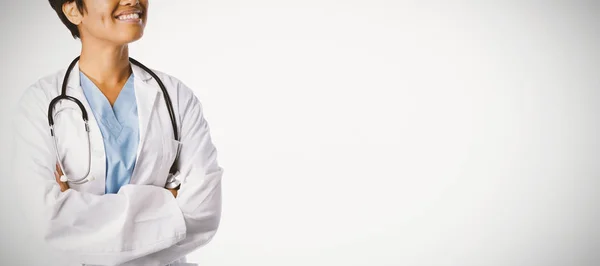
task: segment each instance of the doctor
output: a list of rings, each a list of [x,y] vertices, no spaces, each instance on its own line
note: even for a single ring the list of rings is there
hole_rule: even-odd
[[[44,265],[185,265],[185,255],[210,242],[219,225],[221,209],[221,178],[224,170],[217,164],[217,152],[212,142],[201,104],[188,87],[172,76],[154,70],[166,88],[173,108],[179,137],[175,136],[165,96],[154,77],[147,71],[129,61],[128,44],[141,38],[148,18],[148,0],[48,0],[74,38],[80,38],[82,45],[80,59],[69,73],[65,69],[41,79],[28,88],[18,104],[15,120],[14,178],[22,189],[21,203],[26,205],[23,211],[31,225],[31,232],[47,245],[54,248],[55,258]],[[52,111],[56,148],[48,126],[48,111],[50,102],[60,93],[66,75],[66,94],[79,100],[89,115],[89,134],[85,129],[79,107],[71,101],[59,101]],[[71,178],[84,176],[88,173],[95,179],[81,184],[59,181],[62,174]],[[168,180],[170,169],[175,160],[179,173],[174,180]]]

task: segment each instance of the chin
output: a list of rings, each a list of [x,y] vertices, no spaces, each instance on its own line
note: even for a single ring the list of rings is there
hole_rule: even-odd
[[[138,32],[140,33],[132,34],[122,35],[116,40],[115,41],[116,43],[123,44],[123,45],[135,42],[139,40],[143,37],[143,32]]]

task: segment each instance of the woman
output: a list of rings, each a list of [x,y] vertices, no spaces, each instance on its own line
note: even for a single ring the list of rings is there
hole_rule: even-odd
[[[74,38],[80,38],[82,45],[79,61],[73,61],[72,71],[65,70],[41,79],[27,90],[19,103],[15,123],[16,178],[26,190],[27,213],[45,243],[56,249],[62,261],[52,261],[45,265],[159,265],[185,262],[185,255],[208,243],[216,232],[220,221],[222,168],[217,163],[216,150],[211,141],[208,124],[203,116],[201,104],[188,87],[174,77],[155,71],[156,78],[142,66],[129,62],[128,44],[142,37],[148,14],[148,0],[48,0]],[[50,108],[51,101],[61,94],[63,82],[66,76],[65,90],[67,95],[80,101],[89,115],[89,133],[84,129],[81,109],[72,101],[62,99]],[[54,122],[53,137],[48,127],[49,115]],[[90,177],[85,184],[73,181],[86,176]],[[173,105],[174,117],[168,112],[167,101]],[[161,80],[168,93],[163,93],[157,79]],[[173,179],[169,177],[173,169],[179,170]]]

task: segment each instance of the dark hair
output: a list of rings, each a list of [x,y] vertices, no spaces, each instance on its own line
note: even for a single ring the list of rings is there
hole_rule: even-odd
[[[83,0],[49,0],[49,2],[52,7],[55,11],[63,23],[70,31],[72,35],[75,39],[80,38],[80,34],[78,29],[76,25],[70,22],[67,18],[62,9],[62,6],[66,3],[68,3],[75,2],[78,9],[81,14],[83,14],[85,10],[85,6]]]

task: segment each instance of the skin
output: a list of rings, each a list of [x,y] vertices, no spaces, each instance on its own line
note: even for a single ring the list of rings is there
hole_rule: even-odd
[[[85,10],[81,13],[74,2],[64,4],[62,10],[71,23],[77,25],[82,43],[81,54],[79,62],[79,70],[89,77],[105,96],[112,106],[132,72],[130,65],[128,44],[138,40],[142,38],[148,15],[148,0],[84,0]],[[141,11],[139,22],[121,21],[115,17],[128,9]],[[69,188],[68,184],[60,182],[61,170],[57,164],[56,179],[64,193]],[[177,190],[168,189],[176,198]]]

